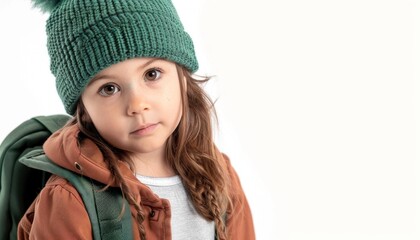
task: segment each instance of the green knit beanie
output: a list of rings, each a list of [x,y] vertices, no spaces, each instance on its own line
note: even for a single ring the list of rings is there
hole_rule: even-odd
[[[50,70],[56,78],[56,88],[68,114],[74,114],[76,104],[82,92],[92,77],[105,68],[111,65],[130,58],[141,57],[154,57],[166,59],[177,63],[185,67],[191,72],[195,72],[198,68],[198,63],[195,54],[193,43],[189,35],[185,31],[176,11],[170,0],[32,0],[34,5],[45,12],[51,12],[46,24],[47,38],[47,45],[50,58]]]

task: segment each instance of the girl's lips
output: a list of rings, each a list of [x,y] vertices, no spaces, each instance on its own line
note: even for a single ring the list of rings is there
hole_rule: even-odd
[[[159,124],[147,124],[140,127],[136,130],[132,132],[131,133],[131,134],[139,136],[145,136],[151,134],[155,130],[158,125]]]

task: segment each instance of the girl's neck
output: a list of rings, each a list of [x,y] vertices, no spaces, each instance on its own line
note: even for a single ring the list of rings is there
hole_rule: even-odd
[[[170,177],[175,175],[175,172],[168,162],[164,157],[164,153],[148,153],[146,154],[137,154],[132,156],[135,166],[135,170],[136,174],[139,174],[143,176],[156,177]]]

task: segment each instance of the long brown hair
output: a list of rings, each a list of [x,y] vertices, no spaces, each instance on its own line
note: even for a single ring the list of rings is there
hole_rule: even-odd
[[[227,233],[224,218],[228,207],[231,202],[228,192],[229,185],[229,177],[227,171],[222,165],[223,160],[214,143],[213,138],[212,119],[217,119],[213,103],[203,89],[201,85],[209,80],[209,77],[198,77],[194,76],[184,68],[176,65],[180,84],[183,113],[179,125],[166,142],[166,159],[181,178],[184,185],[197,212],[206,219],[215,222],[216,232],[219,239],[227,239]],[[112,180],[119,185],[125,198],[137,211],[136,218],[140,233],[141,239],[146,239],[145,229],[142,224],[145,218],[140,204],[136,202],[127,185],[117,165],[118,160],[126,162],[134,172],[134,164],[125,152],[110,145],[102,138],[94,126],[81,100],[79,100],[74,118],[70,124],[77,124],[80,129],[79,142],[87,137],[96,143],[103,154],[106,162],[113,176]]]

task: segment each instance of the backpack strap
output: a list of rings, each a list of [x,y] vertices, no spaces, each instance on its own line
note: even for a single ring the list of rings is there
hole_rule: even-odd
[[[86,177],[84,177],[61,167],[55,164],[46,157],[42,149],[35,149],[18,160],[29,167],[49,172],[64,178],[68,180],[78,191],[82,198],[90,219],[92,227],[92,231],[94,239],[118,240],[133,239],[131,212],[127,200],[123,199],[120,189],[111,187],[104,190],[105,185]],[[125,210],[121,218],[120,216],[123,204],[125,204]]]
[[[101,239],[106,240],[117,240],[133,239],[132,228],[132,221],[130,207],[126,199],[122,198],[121,190],[118,188],[113,187],[113,188],[110,187],[103,191],[105,185],[101,184],[98,182],[91,180],[92,188],[92,192],[94,197],[96,209],[97,217],[99,221],[99,225],[101,234]],[[124,216],[120,217],[123,204],[124,204],[125,210],[124,211]]]

